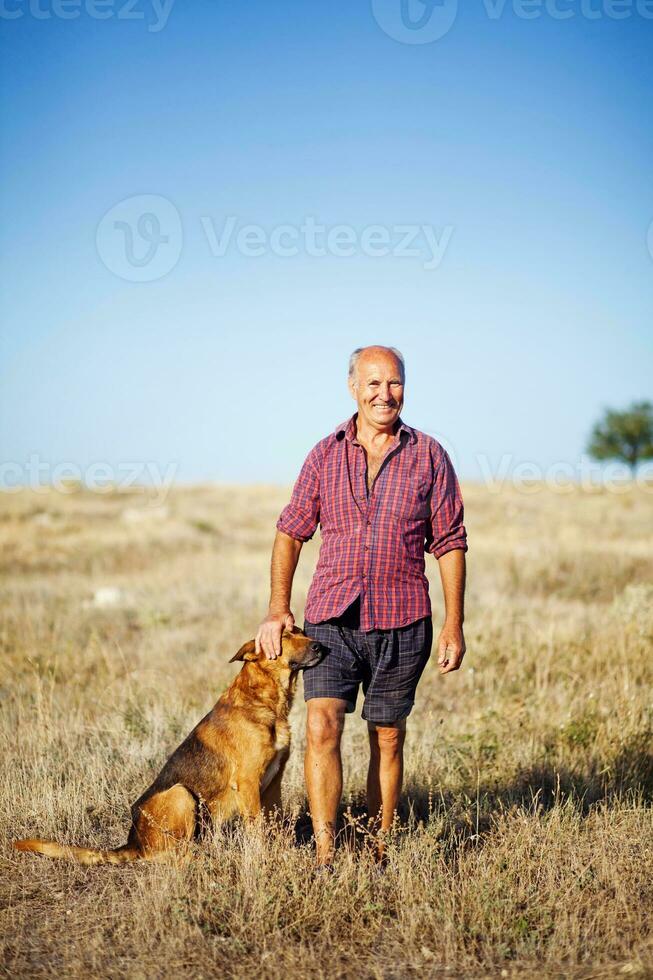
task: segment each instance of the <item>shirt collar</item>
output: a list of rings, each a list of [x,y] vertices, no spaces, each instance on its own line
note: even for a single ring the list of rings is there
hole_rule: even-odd
[[[355,414],[336,427],[335,431],[335,435],[338,442],[344,439],[353,444],[356,433],[355,422],[358,413],[353,413]],[[396,434],[401,438],[404,435],[409,442],[416,442],[416,436],[414,430],[410,427],[406,425],[400,417],[399,420],[399,427]]]

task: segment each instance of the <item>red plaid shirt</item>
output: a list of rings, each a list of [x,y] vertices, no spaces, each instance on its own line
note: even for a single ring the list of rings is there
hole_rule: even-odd
[[[461,492],[449,456],[435,439],[400,422],[398,432],[384,458],[370,493],[367,489],[365,451],[356,439],[355,415],[312,448],[303,465],[292,494],[277,523],[277,529],[302,542],[310,539],[320,523],[322,542],[317,566],[308,594],[305,612],[307,621],[320,622],[340,615],[360,595],[362,630],[399,628],[431,614],[424,556],[426,550],[437,558],[454,549],[467,550]]]

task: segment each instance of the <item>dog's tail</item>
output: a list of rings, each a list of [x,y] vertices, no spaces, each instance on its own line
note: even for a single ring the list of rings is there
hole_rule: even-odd
[[[51,858],[66,859],[85,865],[111,864],[117,865],[137,860],[144,856],[139,848],[127,844],[122,847],[112,850],[105,850],[75,846],[61,845],[55,842],[38,839],[21,839],[13,842],[14,848],[20,851],[38,853]]]

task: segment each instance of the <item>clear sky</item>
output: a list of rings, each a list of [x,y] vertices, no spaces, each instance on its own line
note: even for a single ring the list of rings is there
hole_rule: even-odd
[[[178,0],[168,7],[142,0],[2,0],[0,242],[3,273],[0,387],[1,458],[21,465],[33,454],[46,461],[174,464],[180,480],[291,482],[308,449],[354,409],[345,385],[348,354],[356,346],[377,342],[399,346],[407,361],[405,421],[442,438],[464,479],[479,477],[479,459],[577,463],[590,427],[601,408],[653,396],[653,232],[652,102],[653,4],[644,0],[547,0],[547,4],[501,0],[430,1]]]

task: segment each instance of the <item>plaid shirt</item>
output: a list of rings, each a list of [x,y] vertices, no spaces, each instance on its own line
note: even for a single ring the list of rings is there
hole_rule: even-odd
[[[276,525],[278,530],[303,542],[309,540],[320,523],[322,541],[317,567],[308,593],[305,616],[313,624],[338,616],[360,595],[361,630],[390,629],[404,626],[431,614],[424,556],[426,550],[437,558],[454,549],[467,550],[461,492],[449,456],[435,439],[400,422],[398,431],[368,495],[365,451],[356,439],[355,415],[313,448],[303,464],[288,505],[284,508]]]

